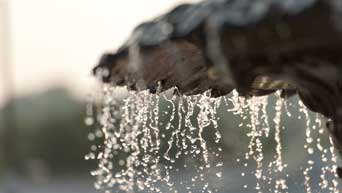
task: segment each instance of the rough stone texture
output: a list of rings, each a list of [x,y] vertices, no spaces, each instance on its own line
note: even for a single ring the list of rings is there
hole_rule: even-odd
[[[135,29],[130,39],[115,53],[104,54],[94,72],[100,69],[106,69],[108,73],[102,75],[103,81],[110,82],[115,85],[126,85],[132,89],[148,89],[155,93],[159,82],[163,91],[177,85],[182,94],[196,94],[212,88],[213,96],[223,96],[235,88],[244,96],[269,94],[278,89],[283,89],[285,93],[298,93],[301,98],[310,109],[332,119],[329,129],[333,136],[338,149],[342,151],[342,53],[342,6],[339,0],[209,0],[196,4],[190,4],[180,5],[168,13],[153,20],[142,24]]]

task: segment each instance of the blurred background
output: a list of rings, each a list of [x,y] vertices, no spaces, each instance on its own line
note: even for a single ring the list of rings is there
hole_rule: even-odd
[[[170,9],[178,4],[186,2],[196,2],[189,0],[149,0],[145,1],[131,0],[118,1],[114,0],[0,0],[0,193],[85,193],[96,192],[93,186],[94,179],[90,176],[89,172],[96,168],[96,163],[84,160],[84,155],[89,152],[91,144],[86,137],[91,129],[84,125],[85,110],[87,97],[94,90],[95,82],[92,78],[90,72],[92,68],[97,62],[102,53],[115,50],[123,42],[128,38],[133,28],[143,21],[154,17]],[[224,139],[224,156],[225,166],[223,182],[221,184],[224,188],[223,192],[254,192],[254,189],[243,189],[243,185],[249,182],[253,183],[253,176],[239,178],[242,166],[236,164],[236,159],[242,157],[246,151],[248,140],[245,131],[238,127],[241,120],[222,111],[221,131]],[[292,192],[303,192],[303,182],[302,171],[297,169],[306,164],[306,155],[304,154],[305,120],[287,119],[282,124],[288,128],[283,134],[285,158],[288,160],[290,173],[299,178],[292,178],[293,183]],[[320,172],[318,167],[316,173],[311,174],[315,180],[312,184],[317,184]],[[271,138],[266,148],[270,153],[275,145]],[[294,117],[298,117],[299,112],[294,104]],[[274,115],[272,102],[270,106],[270,114]],[[297,104],[297,98],[292,98],[292,103]]]

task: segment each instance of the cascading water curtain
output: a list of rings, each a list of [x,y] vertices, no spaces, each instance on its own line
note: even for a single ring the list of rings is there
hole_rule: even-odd
[[[301,101],[294,104],[296,100],[287,100],[281,97],[280,91],[273,95],[269,96],[245,98],[239,96],[237,91],[233,91],[231,95],[217,98],[212,98],[209,91],[199,95],[188,96],[180,95],[175,87],[172,92],[151,94],[147,91],[126,91],[122,94],[124,89],[105,84],[100,87],[101,91],[87,106],[87,116],[84,122],[88,125],[96,129],[87,136],[92,142],[91,151],[84,159],[96,160],[97,168],[90,174],[96,178],[95,188],[100,189],[107,193],[112,192],[227,192],[231,191],[224,182],[229,180],[224,176],[231,171],[224,168],[232,168],[237,166],[225,166],[224,156],[225,152],[224,140],[226,136],[222,135],[221,121],[227,117],[227,113],[239,118],[240,122],[236,127],[244,132],[249,141],[245,144],[247,151],[242,156],[236,155],[234,159],[237,163],[238,173],[244,183],[237,192],[294,192],[291,188],[297,185],[296,191],[309,193],[314,192],[339,192],[340,187],[335,172],[337,159],[331,142],[322,126],[324,120],[320,115],[309,112]],[[286,119],[297,119],[306,125],[304,144],[301,148],[304,156],[307,160],[298,168],[301,172],[295,172],[295,177],[302,180],[295,183],[291,180],[293,172],[289,171],[284,149],[288,150],[284,136],[287,129],[281,122]],[[311,178],[317,167],[320,172],[319,177]],[[290,109],[297,109],[298,112],[290,112]],[[266,150],[270,146],[273,150]],[[250,180],[252,175],[255,180]]]

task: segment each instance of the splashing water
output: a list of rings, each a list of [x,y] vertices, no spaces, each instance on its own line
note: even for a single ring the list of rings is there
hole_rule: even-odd
[[[312,146],[313,140],[312,136],[311,121],[308,110],[307,110],[302,102],[303,101],[299,101],[299,111],[303,113],[305,117],[306,123],[306,139],[304,147],[307,151],[308,154],[310,155],[314,154],[314,150]],[[307,161],[307,165],[308,165],[304,170],[303,172],[305,180],[304,183],[306,190],[307,193],[311,193],[312,192],[310,184],[310,177],[309,172],[311,171],[314,164],[314,161],[310,159]]]
[[[274,188],[269,188],[267,192],[288,192],[287,179],[290,176],[283,170],[288,167],[284,162],[282,152],[281,131],[285,129],[281,125],[281,117],[283,109],[288,117],[292,117],[292,113],[289,112],[288,105],[284,99],[280,97],[281,95],[281,91],[276,92],[275,115],[273,119],[274,127],[274,139],[276,143],[274,160],[268,163],[263,163],[265,159],[263,155],[263,140],[269,138],[270,125],[266,109],[269,97],[252,97],[248,99],[238,96],[237,92],[233,92],[233,97],[225,99],[226,106],[230,102],[234,107],[227,110],[232,111],[240,116],[244,120],[248,119],[247,118],[246,112],[249,112],[250,123],[245,126],[251,130],[246,134],[250,139],[247,152],[244,157],[246,161],[243,166],[248,167],[248,161],[251,157],[256,162],[256,168],[254,172],[257,184],[253,187],[258,193],[263,192],[260,184],[265,184],[261,182],[266,180],[269,185],[274,184]],[[304,115],[306,128],[305,135],[306,136],[304,148],[306,151],[309,158],[306,163],[307,165],[303,171],[305,191],[308,193],[313,191],[310,176],[310,172],[313,168],[315,163],[310,157],[315,153],[314,134],[317,134],[316,147],[321,154],[321,161],[327,165],[322,165],[319,186],[322,190],[326,189],[332,192],[339,192],[338,187],[338,182],[336,174],[335,174],[337,158],[334,152],[333,144],[330,138],[330,147],[325,148],[321,141],[325,137],[323,128],[322,127],[322,117],[316,114],[315,125],[313,125],[308,110],[300,100],[299,102],[299,111]],[[263,165],[268,165],[268,181],[267,176],[263,170]],[[328,162],[329,158],[334,164],[330,167]],[[247,189],[251,185],[245,184],[243,188]],[[243,127],[242,122],[238,127]],[[241,176],[245,176],[245,172],[243,172]],[[236,161],[240,162],[240,158]]]
[[[218,171],[213,175],[217,178],[222,178],[221,168],[224,162],[220,161],[220,147],[209,151],[207,142],[203,135],[205,129],[211,126],[215,131],[214,142],[219,145],[221,141],[221,135],[218,129],[216,113],[220,105],[221,99],[210,98],[210,90],[202,95],[192,96],[178,96],[174,95],[170,98],[164,95],[151,94],[147,91],[129,91],[128,95],[121,99],[116,99],[116,88],[109,85],[104,85],[101,100],[100,109],[97,113],[99,130],[97,130],[98,136],[91,134],[89,138],[94,142],[97,136],[103,140],[103,146],[92,148],[92,152],[86,155],[85,159],[98,160],[98,169],[90,173],[96,177],[95,188],[110,191],[116,188],[125,192],[147,191],[152,192],[162,192],[163,188],[177,193],[170,173],[177,166],[173,166],[177,160],[181,159],[183,155],[192,155],[193,159],[202,160],[203,165],[195,166],[197,171],[192,177],[190,182],[180,182],[184,184],[188,184],[186,188],[190,191],[203,181],[202,192],[216,192],[215,188],[206,183],[206,179],[211,175],[209,171]],[[87,107],[87,116],[85,122],[90,124],[93,114],[90,103]],[[167,111],[161,111],[160,107],[161,103],[167,104]],[[159,120],[165,118],[169,119],[164,123]],[[183,169],[190,167],[185,164]]]
[[[88,160],[97,160],[98,166],[91,174],[96,177],[95,188],[109,192],[116,190],[127,192],[138,192],[142,191],[153,192],[183,192],[183,190],[178,190],[175,184],[179,183],[188,192],[219,192],[218,188],[211,184],[209,179],[214,177],[218,179],[223,178],[222,144],[222,138],[219,128],[219,122],[218,109],[225,105],[227,111],[239,116],[245,123],[239,123],[239,127],[248,129],[247,135],[249,139],[248,150],[244,155],[244,166],[247,170],[250,160],[255,161],[255,170],[251,172],[257,181],[253,187],[249,184],[242,185],[244,189],[251,188],[258,193],[267,192],[289,192],[287,182],[289,175],[286,171],[287,165],[283,159],[282,136],[283,127],[281,123],[283,110],[288,117],[292,117],[285,100],[280,97],[280,91],[276,93],[275,114],[271,123],[268,113],[269,96],[245,98],[241,96],[234,90],[231,97],[212,98],[209,90],[201,95],[187,96],[181,96],[161,94],[151,94],[147,91],[128,91],[126,95],[120,94],[115,86],[103,85],[101,95],[96,97],[97,110],[92,103],[87,104],[85,123],[89,126],[96,127],[95,131],[89,134],[88,139],[94,143],[91,147],[91,152],[84,157]],[[313,121],[308,111],[302,102],[299,102],[299,110],[305,119],[306,131],[306,138],[304,147],[308,155],[308,159],[303,170],[305,191],[308,193],[313,192],[310,174],[316,164],[311,158],[316,153],[320,153],[321,161],[326,164],[321,168],[319,187],[323,190],[327,190],[335,193],[339,192],[337,178],[335,174],[337,158],[334,152],[331,139],[327,140],[331,147],[325,147],[323,141],[325,136],[321,117],[317,115]],[[264,142],[273,135],[275,143],[274,158],[268,161],[265,156]],[[173,177],[177,172],[191,171],[191,168],[195,173],[189,172],[187,179],[178,180]],[[196,164],[185,163],[182,167],[175,164],[179,161],[190,157]],[[209,140],[207,135],[203,134],[209,130],[213,134]],[[217,145],[211,148],[209,141],[213,141]],[[333,163],[332,166],[328,163],[330,159]],[[245,177],[246,172],[240,174]]]
[[[252,157],[256,164],[256,169],[254,175],[257,181],[255,188],[256,192],[262,192],[262,188],[259,184],[263,184],[267,181],[267,177],[263,168],[264,164],[263,162],[264,158],[263,149],[263,140],[269,137],[270,129],[269,117],[268,117],[266,108],[268,103],[268,96],[258,97],[252,97],[248,99],[243,98],[238,96],[237,92],[233,92],[233,96],[232,99],[226,99],[234,105],[234,108],[228,110],[233,111],[245,120],[247,119],[246,112],[249,112],[250,123],[245,126],[251,130],[246,134],[250,139],[248,147],[248,151],[244,157],[247,162],[243,165],[246,167],[248,166],[247,161]],[[271,184],[273,180],[275,184],[274,192],[278,192],[287,188],[286,184],[286,180],[282,178],[278,179],[274,179],[272,176],[273,172],[277,173],[283,171],[286,166],[283,162],[282,155],[282,151],[280,136],[281,129],[280,124],[281,112],[284,101],[280,97],[280,93],[277,93],[278,98],[276,104],[275,111],[276,109],[276,114],[273,120],[275,124],[275,131],[276,151],[275,160],[269,163],[268,164],[268,168],[269,178],[267,183]],[[244,188],[246,188],[249,186],[245,183]],[[240,124],[239,127],[243,127],[243,124]],[[243,172],[243,177],[245,174]]]
[[[273,120],[275,124],[275,140],[277,145],[276,146],[276,158],[273,164],[276,167],[275,172],[282,172],[287,166],[287,165],[283,163],[282,153],[281,134],[281,118],[282,110],[284,102],[282,98],[280,96],[280,92],[279,90],[276,94],[277,96],[277,100],[275,108],[276,112],[275,118]],[[281,190],[287,189],[286,180],[287,179],[282,178],[277,180],[276,181],[275,190],[273,191],[277,192],[281,192]]]

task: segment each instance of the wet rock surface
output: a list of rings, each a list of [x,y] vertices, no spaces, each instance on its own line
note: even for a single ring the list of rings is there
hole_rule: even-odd
[[[342,41],[340,19],[342,6],[338,6],[338,1],[330,0],[273,0],[269,1],[231,0],[212,0],[194,4],[181,5],[152,21],[141,24],[134,31],[130,39],[115,53],[105,53],[94,71],[99,73],[103,81],[114,85],[125,86],[133,90],[140,90],[149,89],[153,94],[160,85],[161,91],[177,86],[180,93],[188,95],[199,94],[211,88],[213,97],[225,95],[236,88],[241,96],[255,96],[269,94],[277,90],[282,89],[286,96],[298,93],[304,104],[313,111],[318,112],[332,120],[328,129],[333,136],[337,149],[342,150],[342,56],[340,52],[342,48]]]

